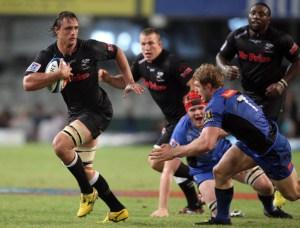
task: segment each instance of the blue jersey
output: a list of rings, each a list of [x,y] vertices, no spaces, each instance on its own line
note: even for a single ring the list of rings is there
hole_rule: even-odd
[[[195,157],[188,157],[187,159],[188,163],[191,168],[200,169],[204,172],[211,172],[213,167],[215,166],[226,151],[231,145],[230,141],[225,139],[221,139],[213,150]],[[199,137],[201,130],[193,125],[190,118],[187,113],[185,116],[183,116],[177,124],[173,132],[170,143],[173,147],[177,145],[185,145],[191,143],[195,139]]]
[[[206,108],[205,120],[204,127],[217,127],[221,128],[235,136],[239,140],[246,144],[250,148],[264,154],[274,142],[274,138],[276,133],[276,127],[270,122],[266,118],[261,108],[248,97],[235,90],[227,90],[223,88],[219,88],[214,94]]]
[[[271,179],[280,180],[289,176],[293,168],[291,161],[291,149],[288,141],[284,136],[279,133],[277,126],[274,122],[269,121],[265,116],[261,108],[248,97],[235,90],[228,90],[221,88],[216,90],[206,108],[204,128],[207,127],[219,127],[230,133],[239,140],[236,144],[240,149],[254,160],[265,172]]]

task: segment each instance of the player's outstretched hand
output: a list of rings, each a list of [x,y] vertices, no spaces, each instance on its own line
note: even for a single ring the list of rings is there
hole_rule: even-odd
[[[174,158],[174,154],[172,150],[173,148],[168,144],[163,144],[159,147],[154,147],[149,155],[150,159],[153,160],[161,161],[172,160]]]
[[[167,208],[160,208],[156,210],[149,216],[154,217],[159,217],[157,218],[168,217],[169,215],[169,213]]]
[[[125,88],[123,93],[123,97],[127,97],[127,96],[130,92],[134,92],[134,93],[139,95],[144,93],[144,87],[137,83],[129,83],[131,84],[127,84]]]

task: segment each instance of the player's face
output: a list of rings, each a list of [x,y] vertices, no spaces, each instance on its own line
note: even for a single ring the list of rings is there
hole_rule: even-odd
[[[75,46],[77,41],[78,36],[79,26],[78,21],[74,18],[64,18],[61,23],[61,25],[60,27],[56,29],[57,39],[59,41],[62,43],[67,45],[68,46]]]
[[[140,36],[140,42],[142,53],[147,62],[151,62],[156,58],[158,57],[162,50],[162,47],[160,39],[158,35],[154,33],[148,35],[142,34]]]
[[[194,105],[188,110],[188,114],[191,119],[192,122],[194,126],[196,126],[198,128],[202,128],[203,126],[203,122],[205,113],[205,109],[206,105]]]
[[[249,25],[252,31],[257,32],[257,33],[262,32],[266,30],[270,23],[271,17],[267,15],[269,15],[268,8],[264,7],[266,6],[257,5],[255,6],[253,6],[250,10],[248,18]]]

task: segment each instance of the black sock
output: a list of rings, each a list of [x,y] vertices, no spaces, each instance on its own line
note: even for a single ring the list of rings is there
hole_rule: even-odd
[[[66,166],[73,175],[77,181],[81,191],[81,193],[85,194],[89,194],[93,192],[93,190],[89,183],[89,182],[85,173],[84,170],[82,162],[80,158],[76,152],[74,160],[68,165],[66,165]]]
[[[189,179],[185,181],[179,184],[178,184],[185,196],[187,201],[187,207],[191,209],[196,209],[200,207],[201,206],[199,201],[197,193],[195,189],[192,177],[189,174],[189,169],[187,165],[181,162],[181,163],[177,170],[175,171],[174,176],[179,177],[185,178]]]
[[[97,189],[99,197],[103,200],[110,209],[111,212],[116,212],[121,210],[125,208],[121,203],[111,191],[108,184],[104,178],[104,177],[99,174],[97,181],[93,184],[93,188],[94,187]]]
[[[233,187],[232,187],[228,189],[219,189],[215,188],[215,192],[217,201],[217,214],[216,219],[222,221],[231,219],[230,218],[230,206],[233,196]]]
[[[193,179],[190,175],[189,173],[189,169],[187,165],[181,162],[181,163],[177,170],[175,171],[174,176],[178,177],[187,178],[190,180],[194,180]]]
[[[199,201],[198,196],[196,192],[195,187],[193,182],[189,180],[187,180],[183,182],[179,184],[178,184],[181,189],[183,192],[186,198],[188,204],[187,207],[191,209],[196,209],[201,207],[201,205]]]
[[[262,203],[265,210],[266,211],[270,213],[274,211],[273,200],[274,200],[274,196],[273,194],[269,196],[263,196],[258,194],[258,197],[259,199]]]

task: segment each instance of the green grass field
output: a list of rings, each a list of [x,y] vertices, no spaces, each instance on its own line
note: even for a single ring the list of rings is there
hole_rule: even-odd
[[[27,194],[13,194],[1,193],[0,198],[0,227],[115,227],[119,226],[131,228],[147,227],[192,227],[195,222],[208,218],[208,209],[204,215],[183,216],[176,213],[185,205],[185,200],[181,198],[170,198],[170,210],[171,214],[169,218],[155,219],[150,217],[151,212],[157,208],[157,198],[144,197],[120,197],[121,201],[126,205],[130,213],[130,217],[125,223],[111,224],[95,224],[105,216],[107,208],[100,200],[96,203],[93,213],[82,219],[78,219],[75,215],[78,208],[79,198],[76,194],[69,195]],[[19,147],[0,147],[0,171],[1,175],[0,182],[0,190],[16,188],[29,189],[33,188],[44,189],[78,189],[77,184],[72,176],[66,170],[52,151],[50,145],[43,145],[33,144]],[[113,191],[137,191],[158,190],[159,180],[159,174],[151,170],[147,163],[147,155],[152,146],[137,146],[131,147],[98,148],[95,166],[108,181]],[[260,203],[256,200],[233,200],[232,208],[241,209],[245,214],[244,218],[233,218],[234,227],[238,226],[245,227],[299,227],[300,219],[300,202],[289,203],[283,208],[294,216],[293,220],[270,219],[263,216]],[[235,192],[253,192],[248,186],[235,184]],[[300,164],[300,153],[293,153],[293,163],[298,168]],[[178,187],[173,183],[172,191],[179,191]]]

